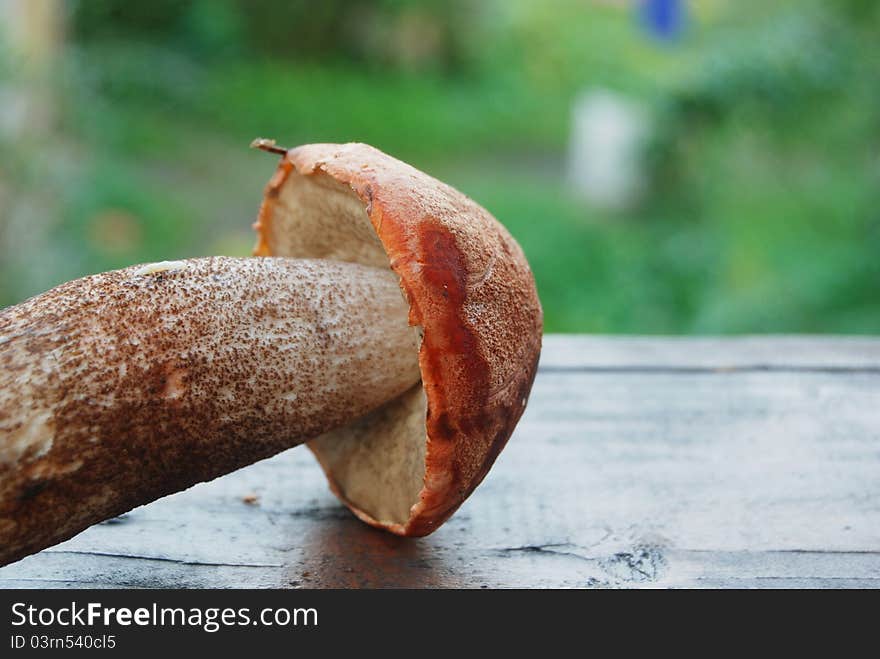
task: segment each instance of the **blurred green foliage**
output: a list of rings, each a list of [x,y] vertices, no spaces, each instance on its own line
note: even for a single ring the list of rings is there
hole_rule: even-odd
[[[94,0],[68,3],[69,41],[58,80],[60,161],[50,179],[58,220],[50,234],[51,282],[133,262],[214,253],[246,254],[250,247],[249,225],[275,160],[244,148],[254,136],[274,137],[284,146],[309,141],[365,140],[459,187],[491,210],[522,243],[536,275],[549,331],[649,333],[810,332],[878,332],[880,321],[880,9],[870,0],[692,3],[687,32],[678,43],[656,43],[641,29],[631,8],[580,0],[419,2],[404,0],[334,0],[319,3],[228,0],[138,3]],[[633,208],[616,212],[587,207],[564,186],[563,166],[572,100],[581,89],[597,85],[623,92],[650,110],[654,131],[645,156],[650,188]],[[36,292],[8,269],[0,285],[0,305]],[[27,171],[27,149],[15,156]]]

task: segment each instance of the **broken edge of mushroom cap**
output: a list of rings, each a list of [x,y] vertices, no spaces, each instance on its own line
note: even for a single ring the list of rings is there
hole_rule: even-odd
[[[457,190],[366,144],[308,144],[287,151],[267,186],[255,227],[258,237],[255,254],[347,260],[373,265],[390,264],[410,305],[409,324],[422,330],[419,358],[423,391],[412,391],[348,427],[336,430],[310,443],[335,492],[361,520],[401,535],[424,536],[439,527],[481,482],[509,438],[524,409],[537,368],[541,344],[542,313],[531,270],[518,244],[490,213]]]

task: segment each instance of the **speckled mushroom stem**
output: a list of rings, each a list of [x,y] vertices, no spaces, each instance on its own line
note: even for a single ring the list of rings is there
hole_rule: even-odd
[[[339,262],[269,258],[237,259],[218,257],[138,266],[76,280],[0,312],[0,565],[68,538],[96,522],[289,448],[359,417],[401,394],[420,379],[415,331],[407,325],[408,310],[395,275],[388,269]]]

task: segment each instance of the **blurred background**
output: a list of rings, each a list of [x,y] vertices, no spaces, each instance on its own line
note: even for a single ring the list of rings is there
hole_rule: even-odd
[[[139,262],[212,254],[247,255],[254,241],[249,227],[277,158],[247,149],[254,136],[272,137],[285,147],[312,141],[366,141],[452,184],[491,210],[522,244],[535,272],[549,332],[668,333],[808,332],[878,333],[880,320],[880,4],[872,0],[643,0],[322,0],[151,0],[0,0],[0,306],[12,304],[70,278]]]

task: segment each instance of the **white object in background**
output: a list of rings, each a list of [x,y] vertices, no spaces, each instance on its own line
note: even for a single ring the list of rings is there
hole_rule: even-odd
[[[648,131],[647,115],[640,107],[622,95],[602,89],[595,89],[584,93],[575,100],[572,113],[572,129],[569,144],[567,180],[575,195],[597,206],[608,208],[623,208],[635,200],[644,187],[645,182],[641,154]]]
[[[5,139],[18,139],[33,135],[44,135],[51,125],[54,115],[53,82],[49,77],[50,71],[59,58],[63,39],[63,23],[64,7],[55,0],[0,0],[0,63],[7,74],[0,82],[0,130]]]

